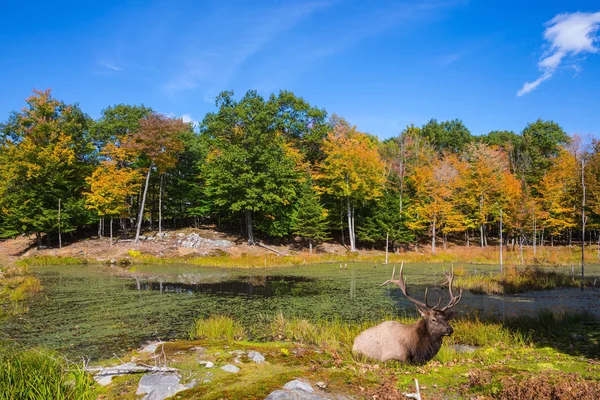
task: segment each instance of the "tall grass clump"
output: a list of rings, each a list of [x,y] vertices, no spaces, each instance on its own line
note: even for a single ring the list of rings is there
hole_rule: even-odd
[[[0,317],[17,315],[27,311],[27,307],[23,304],[26,300],[36,293],[40,292],[42,289],[40,281],[30,273],[27,266],[11,266],[0,273]]]
[[[81,366],[71,364],[52,353],[35,349],[23,351],[8,349],[4,345],[0,350],[0,400],[18,399],[29,400],[51,399],[62,400],[83,400],[96,398],[93,388],[93,380],[90,375],[85,372]]]
[[[448,338],[446,343],[450,344],[465,344],[474,346],[509,347],[519,346],[520,347],[527,346],[529,342],[528,337],[520,332],[509,329],[500,322],[492,321],[483,321],[477,317],[472,318],[464,317],[451,322],[454,329],[453,335]]]
[[[512,266],[505,269],[502,273],[486,275],[481,274],[477,275],[463,276],[457,278],[457,286],[475,293],[482,294],[512,294],[536,290],[547,290],[562,287],[575,287],[579,286],[578,281],[565,274],[554,271],[546,271],[536,267],[528,267],[520,269],[515,266]]]
[[[214,315],[207,318],[197,319],[189,332],[189,336],[191,340],[198,339],[221,340],[233,341],[245,339],[247,335],[244,328],[241,323],[228,316],[220,315]]]

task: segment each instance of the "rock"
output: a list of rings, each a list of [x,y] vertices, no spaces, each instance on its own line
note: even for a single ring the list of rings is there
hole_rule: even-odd
[[[186,385],[182,385],[178,376],[172,373],[153,373],[144,375],[140,380],[136,394],[148,394],[141,400],[163,400],[174,395],[179,392],[192,388],[196,385],[197,381],[193,380]]]
[[[321,389],[325,389],[327,386],[327,384],[325,382],[321,381],[315,383],[316,386]]]
[[[116,375],[103,375],[99,374],[94,376],[94,380],[100,385],[102,386],[106,386],[112,382],[112,378]]]
[[[257,363],[264,363],[265,361],[265,357],[260,353],[256,351],[249,351],[248,354],[248,358],[254,362]]]
[[[283,389],[272,391],[265,400],[316,400],[339,399],[348,399],[344,396],[330,396],[324,393],[316,393],[309,383],[299,380],[293,380],[284,385]],[[318,382],[325,386],[327,386],[322,382]]]
[[[162,342],[154,342],[150,343],[140,350],[141,353],[147,353],[151,354],[155,353],[155,352],[158,347],[158,346],[162,344]]]
[[[180,381],[179,377],[172,373],[154,373],[143,375],[139,382],[138,388],[135,394],[144,394],[149,393],[158,388],[163,387],[177,387]]]
[[[209,379],[206,379],[202,382],[205,383],[210,383],[213,382]]]
[[[479,349],[479,347],[467,345],[457,344],[455,345],[450,346],[450,348],[454,349],[457,353],[472,353]]]
[[[311,386],[311,385],[307,383],[300,380],[294,380],[285,384],[283,388],[285,389],[294,391],[301,390],[305,392],[310,393],[314,392],[314,390]]]
[[[239,357],[235,357],[233,361],[234,363],[239,364],[243,364],[243,363]]]
[[[277,390],[269,394],[270,395],[264,400],[327,400],[327,397],[319,396],[321,395],[311,393],[307,393],[303,391],[293,391],[281,390]]]
[[[240,368],[231,364],[228,364],[220,368],[224,371],[232,373],[238,373],[240,369]]]
[[[209,362],[211,361],[208,361],[205,366],[207,367],[205,368],[213,368],[214,364],[215,363]]]
[[[234,351],[229,351],[229,354],[240,356],[240,355],[244,355],[245,353],[245,351],[239,350],[232,350]]]

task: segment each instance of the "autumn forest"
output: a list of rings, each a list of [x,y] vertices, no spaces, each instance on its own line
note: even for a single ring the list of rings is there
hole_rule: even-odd
[[[384,248],[387,239],[393,249],[427,245],[432,250],[452,244],[479,246],[498,244],[501,215],[503,241],[514,246],[566,244],[580,239],[584,227],[586,240],[597,240],[600,223],[600,143],[569,135],[554,121],[534,120],[517,133],[499,130],[475,137],[460,119],[441,121],[432,119],[423,126],[408,126],[396,136],[382,141],[373,133],[361,132],[341,117],[314,106],[287,90],[264,98],[252,90],[241,97],[223,91],[216,99],[216,112],[207,114],[197,126],[158,113],[146,106],[118,105],[105,108],[95,121],[76,104],[66,104],[45,91],[35,91],[20,111],[15,111],[0,126],[0,237],[36,233],[39,245],[55,246],[83,235],[101,235],[139,239],[144,231],[208,225],[242,234],[251,244],[259,240],[282,241],[301,238],[308,249],[328,239],[342,242],[350,248]]]

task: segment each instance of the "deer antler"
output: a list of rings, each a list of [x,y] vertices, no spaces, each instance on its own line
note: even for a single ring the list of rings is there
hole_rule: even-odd
[[[424,309],[435,310],[443,312],[457,305],[461,300],[463,291],[461,288],[457,297],[452,291],[453,278],[454,278],[453,268],[451,274],[445,273],[448,283],[450,298],[449,303],[445,307],[439,308],[442,299],[441,294],[436,305],[432,307],[428,305],[428,288],[425,289],[424,303],[407,294],[406,281],[403,277],[403,267],[404,261],[402,261],[398,279],[394,279],[395,273],[395,266],[393,269],[392,278],[384,282],[381,286],[391,283],[396,284],[401,290],[405,297],[419,307]]]
[[[459,293],[456,297],[452,291],[453,278],[454,278],[453,266],[450,274],[446,273],[445,274],[447,280],[450,297],[450,299],[448,305],[438,310],[443,312],[455,306],[460,302],[462,298],[463,290],[462,288],[459,289]]]
[[[432,309],[427,304],[427,289],[425,295],[425,303],[415,299],[409,295],[408,295],[406,287],[406,282],[402,274],[404,261],[402,261],[398,279],[394,279],[395,271],[395,266],[393,269],[392,278],[386,281],[379,286],[383,286],[389,283],[397,284],[401,290],[405,297],[419,307],[426,309]]]

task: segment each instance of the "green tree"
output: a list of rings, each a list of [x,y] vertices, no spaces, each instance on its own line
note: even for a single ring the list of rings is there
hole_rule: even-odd
[[[530,186],[535,186],[545,174],[547,170],[553,163],[554,158],[558,156],[562,148],[570,142],[570,138],[558,124],[552,121],[544,121],[539,118],[536,122],[528,124],[521,134],[521,142],[517,154],[518,173],[520,178],[524,179]]]
[[[313,243],[317,244],[328,239],[328,227],[327,212],[321,204],[320,197],[313,187],[312,179],[308,176],[298,193],[297,208],[293,223],[294,233],[299,236],[308,241],[310,253],[312,254],[313,250]]]
[[[276,129],[275,118],[277,110],[254,91],[250,91],[238,102],[234,101],[233,92],[222,92],[217,99],[218,112],[207,114],[201,125],[201,135],[205,136],[210,151],[202,168],[202,177],[205,181],[207,194],[212,200],[215,206],[227,213],[243,213],[246,221],[246,230],[249,244],[255,244],[253,229],[255,216],[261,220],[263,229],[269,234],[279,236],[289,233],[290,223],[281,220],[285,217],[289,218],[293,209],[292,205],[295,198],[300,174],[301,154],[287,142],[284,135]]]
[[[0,208],[4,215],[5,232],[35,232],[41,245],[41,232],[71,231],[86,223],[88,219],[88,213],[84,206],[82,193],[86,186],[85,178],[90,174],[93,167],[93,148],[89,136],[90,118],[81,111],[77,105],[69,105],[53,98],[50,90],[40,91],[34,90],[34,94],[26,100],[27,106],[20,112],[14,112],[6,123],[1,125],[0,148]],[[58,203],[60,199],[62,208],[59,228],[58,215]]]
[[[472,141],[473,139],[470,132],[466,127],[461,120],[457,119],[440,123],[435,119],[432,119],[421,128],[421,133],[435,148],[439,152],[451,152],[456,154],[460,154],[466,145]]]

